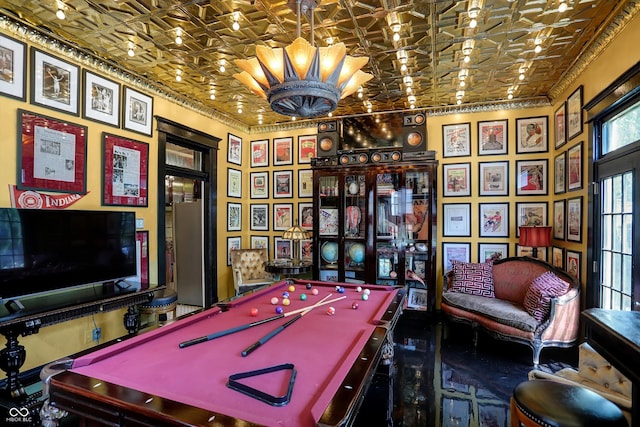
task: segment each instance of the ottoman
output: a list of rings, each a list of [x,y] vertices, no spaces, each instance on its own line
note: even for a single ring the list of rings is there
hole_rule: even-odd
[[[168,289],[164,289],[164,290],[157,292],[149,303],[141,304],[139,308],[141,316],[141,323],[142,327],[155,326],[159,326],[169,320],[172,320],[176,318],[177,299],[177,294],[175,291]]]

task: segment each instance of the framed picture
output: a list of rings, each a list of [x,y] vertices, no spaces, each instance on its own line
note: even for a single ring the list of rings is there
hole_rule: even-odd
[[[240,231],[242,228],[242,204],[238,203],[233,203],[229,202],[231,203],[227,203],[227,231]]]
[[[274,243],[275,259],[285,260],[287,259],[291,259],[292,255],[292,243],[290,239],[284,239],[281,237],[274,237]]]
[[[443,271],[446,272],[450,271],[452,268],[452,261],[470,262],[470,243],[442,243],[443,263]]]
[[[516,164],[517,188],[516,195],[547,195],[547,175],[548,160],[546,159],[537,160],[517,161]]]
[[[284,231],[292,227],[293,223],[293,204],[287,203],[289,204],[273,204],[273,213],[274,225],[273,229],[277,231]]]
[[[567,141],[566,136],[566,104],[563,102],[558,109],[554,112],[554,133],[555,149],[559,148],[564,145]]]
[[[150,136],[152,132],[153,102],[153,98],[130,88],[125,86],[124,89],[123,127],[124,129]]]
[[[293,173],[290,169],[285,171],[273,171],[273,198],[289,198],[293,197],[293,191],[292,193],[293,183],[292,181],[293,177]]]
[[[312,170],[308,169],[299,169],[298,172],[298,198],[304,198],[313,197],[313,174]]]
[[[32,47],[31,50],[31,103],[77,116],[79,115],[79,92],[80,84],[79,67]]]
[[[318,220],[319,224],[319,232],[320,236],[337,236],[338,234],[339,219],[338,216],[338,209],[332,208],[319,208],[319,216]]]
[[[516,243],[516,256],[521,257],[533,257],[533,248],[531,247],[521,246]],[[543,247],[537,248],[537,259],[547,262],[547,248]]]
[[[250,199],[269,199],[268,172],[250,172]]]
[[[460,124],[455,124],[443,125],[442,129],[443,135],[443,157],[450,157],[471,156],[470,142],[471,140],[470,127],[470,123],[462,123]]]
[[[275,166],[282,165],[289,165],[293,164],[293,156],[292,152],[293,138],[291,137],[284,137],[280,138],[273,138],[273,163]]]
[[[581,266],[581,252],[574,251],[570,250],[566,250],[565,255],[565,270],[572,276],[579,280],[580,280]]]
[[[482,121],[478,122],[478,155],[490,155],[507,154],[508,150],[508,120],[498,120],[496,121]]]
[[[554,267],[562,269],[564,269],[564,249],[560,247],[554,246],[552,248],[552,252],[551,263]]]
[[[556,194],[565,193],[566,171],[566,151],[554,157],[554,193]]]
[[[231,266],[231,258],[230,256],[231,250],[236,249],[240,249],[241,247],[241,237],[227,237],[227,266]]]
[[[267,236],[258,236],[252,235],[250,239],[250,245],[252,249],[267,249],[267,254],[269,254],[269,237]]]
[[[444,196],[470,196],[471,192],[470,177],[470,163],[460,163],[458,164],[447,164],[443,165],[444,185]]]
[[[517,217],[516,229],[518,238],[520,234],[519,227],[522,226],[547,226],[547,202],[536,202],[534,203],[516,203]]]
[[[569,97],[566,104],[567,114],[567,140],[570,140],[578,135],[582,133],[583,127],[582,113],[583,91],[583,87],[579,86]]]
[[[298,203],[298,207],[299,213],[298,219],[300,227],[301,227],[307,230],[313,230],[313,203]]]
[[[137,262],[137,272],[136,281],[143,285],[143,290],[147,288],[144,285],[149,285],[149,231],[145,230],[136,231]]]
[[[4,35],[0,35],[0,56],[3,60],[2,69],[0,73],[0,95],[24,101],[26,100],[26,44]]]
[[[227,183],[228,189],[228,197],[241,198],[242,196],[242,172],[236,169],[228,168],[228,179]]]
[[[564,240],[565,238],[565,200],[558,200],[554,201],[553,220],[553,236],[555,239]]]
[[[443,236],[471,236],[470,213],[471,203],[461,203],[459,204],[443,204],[444,226]]]
[[[109,134],[103,132],[103,156],[102,167],[104,172],[102,190],[103,188],[102,205],[141,206],[148,206],[149,158],[149,144]]]
[[[258,231],[269,231],[269,220],[268,216],[269,206],[268,204],[250,204],[250,229]]]
[[[569,241],[582,242],[582,196],[573,198],[567,200],[567,220],[566,239]]]
[[[479,168],[480,196],[500,196],[509,194],[508,182],[509,170],[509,161],[500,161],[498,162],[479,162]]]
[[[259,140],[251,141],[251,167],[265,167],[269,166],[269,139],[265,139],[263,140]]]
[[[242,163],[242,139],[239,137],[228,132],[228,146],[227,161],[234,164],[241,165]]]
[[[548,116],[540,116],[540,117],[536,117],[516,119],[517,139],[517,153],[548,152]]]
[[[298,137],[298,164],[307,164],[311,163],[311,158],[317,157],[317,135],[306,135]]]
[[[83,83],[84,91],[82,113],[83,118],[100,122],[116,127],[120,127],[120,101],[121,89],[120,84],[92,73],[83,69]]]
[[[410,287],[408,291],[407,304],[407,308],[415,310],[424,311],[428,310],[429,301],[428,297],[428,293],[427,289],[418,288]]]
[[[479,206],[480,231],[479,235],[482,237],[509,237],[509,203],[480,203]]]
[[[569,191],[577,190],[582,188],[582,141],[567,150],[568,156],[568,178],[567,187]]]
[[[478,243],[478,262],[483,263],[489,261],[494,261],[499,259],[508,258],[508,243]]]
[[[300,252],[299,257],[302,262],[313,263],[313,239],[304,239],[300,241]]]
[[[22,190],[40,190],[69,193],[86,193],[87,127],[22,110],[18,110],[18,126],[19,134],[17,187]]]

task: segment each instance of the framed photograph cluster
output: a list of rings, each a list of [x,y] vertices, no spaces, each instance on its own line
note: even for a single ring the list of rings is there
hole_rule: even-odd
[[[105,133],[103,133],[103,184],[102,205],[148,206],[149,144]]]
[[[26,63],[27,65],[26,44],[4,35],[0,35],[0,54],[3,59],[3,65],[0,74],[0,95],[24,101],[26,100]]]

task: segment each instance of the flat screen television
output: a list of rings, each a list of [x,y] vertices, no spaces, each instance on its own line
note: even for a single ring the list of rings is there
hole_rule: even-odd
[[[39,294],[55,290],[115,281],[137,275],[135,212],[68,210],[49,210],[0,208],[0,299],[4,300]]]
[[[399,148],[403,146],[403,113],[386,113],[348,117],[342,118],[341,135],[341,142],[340,146],[342,150],[374,149],[383,148],[391,148],[395,147]]]

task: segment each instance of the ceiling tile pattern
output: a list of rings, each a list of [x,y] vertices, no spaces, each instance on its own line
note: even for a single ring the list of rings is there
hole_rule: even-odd
[[[629,9],[629,2],[604,0],[565,0],[569,7],[564,13],[559,11],[560,0],[324,0],[310,12],[301,18],[301,35],[319,46],[327,46],[330,40],[346,43],[348,55],[369,57],[369,63],[362,69],[375,77],[364,85],[361,98],[355,94],[341,101],[335,115],[340,116],[366,113],[369,106],[374,113],[410,109],[409,95],[415,96],[415,107],[421,109],[453,107],[457,103],[457,93],[463,105],[504,102],[511,90],[514,100],[550,99],[554,88],[619,15]],[[260,114],[264,124],[290,123],[290,119],[272,112],[267,102],[255,96],[231,75],[240,71],[232,60],[255,56],[255,44],[284,48],[296,38],[297,20],[294,0],[0,0],[0,11],[11,18],[69,41],[78,48],[194,102],[248,127],[257,126]],[[63,21],[55,17],[60,4],[67,16]],[[177,31],[182,31],[183,44],[176,44]],[[464,46],[473,45],[466,63]],[[540,42],[541,52],[535,52],[536,38]],[[239,30],[233,30],[234,19],[239,23]],[[176,81],[177,69],[181,74],[181,82]],[[470,27],[474,15],[478,26]],[[127,55],[131,47],[135,56]],[[523,70],[524,80],[517,78]]]

